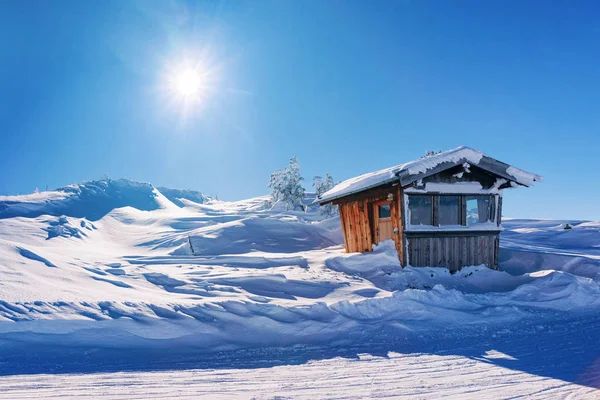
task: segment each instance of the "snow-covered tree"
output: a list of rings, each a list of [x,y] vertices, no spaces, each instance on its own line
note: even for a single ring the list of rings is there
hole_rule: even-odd
[[[316,197],[318,197],[324,192],[321,188],[324,182],[323,177],[319,176],[314,176],[313,178],[313,182],[312,186],[316,189],[315,190]]]
[[[276,170],[271,173],[269,186],[267,187],[272,189],[271,198],[271,202],[274,203],[281,200],[283,198],[284,186],[284,178],[283,180],[284,171],[280,170]]]
[[[313,186],[315,189],[315,193],[317,197],[319,197],[326,192],[331,189],[334,185],[332,177],[328,174],[326,174],[325,178],[324,178],[320,176],[315,176],[313,179]]]
[[[318,176],[313,177],[313,185],[317,198],[334,187],[335,185],[332,176],[326,173],[325,178]],[[320,213],[325,216],[329,217],[335,215],[337,212],[337,207],[330,203],[320,207]]]
[[[294,209],[298,207],[302,207],[302,202],[306,193],[302,185],[302,181],[304,180],[301,175],[298,161],[295,156],[290,159],[289,166],[282,170],[276,170],[271,175],[268,187],[272,189],[271,200],[272,203],[280,202],[284,204],[287,209]]]

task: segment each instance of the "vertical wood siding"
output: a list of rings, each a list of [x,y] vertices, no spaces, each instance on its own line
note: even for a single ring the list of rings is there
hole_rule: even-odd
[[[392,222],[393,238],[401,265],[449,267],[453,272],[464,266],[484,264],[491,268],[498,268],[499,236],[498,231],[460,232],[437,231],[433,232],[406,232],[404,193],[400,185],[391,183],[350,195],[341,199],[334,200],[333,204],[338,204],[346,252],[372,252],[372,246],[379,242],[378,215],[374,205],[378,202],[390,202],[390,218]],[[462,165],[423,179],[427,182],[455,183],[465,181],[481,182],[483,188],[490,188],[495,182],[497,177],[473,166],[471,174],[456,174],[462,171]],[[495,209],[496,221],[500,227],[502,208],[502,195],[499,195]],[[466,225],[466,214],[461,211],[460,222]],[[434,214],[439,214],[438,205],[435,201],[432,208]]]
[[[365,194],[365,196],[348,201],[338,203],[340,217],[344,238],[344,244],[347,252],[365,252],[372,251],[373,244],[377,244],[376,231],[376,222],[375,213],[373,209],[375,202],[387,199],[390,192],[393,196],[391,203],[390,209],[392,224],[392,229],[396,232],[392,235],[401,263],[403,259],[403,232],[401,220],[402,216],[401,199],[401,192],[399,187],[391,187],[373,194]]]
[[[392,230],[396,232],[392,235],[401,265],[403,265],[403,237],[402,214],[402,209],[401,204],[402,200],[402,196],[400,187],[398,185],[393,193],[394,197],[390,207],[391,211],[392,225]]]
[[[347,252],[362,252],[371,251],[372,247],[372,240],[371,229],[369,223],[369,214],[366,201],[354,201],[337,205],[339,206],[340,218],[344,235],[345,248]]]
[[[438,236],[407,236],[409,257],[409,265],[417,267],[425,266],[440,267],[448,267],[451,271],[455,271],[464,266],[477,265],[484,264],[491,268],[497,268],[497,263],[499,239],[497,234],[483,234],[470,236],[445,234]]]

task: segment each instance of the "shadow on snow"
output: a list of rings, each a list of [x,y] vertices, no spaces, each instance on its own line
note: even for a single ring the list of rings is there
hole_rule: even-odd
[[[0,336],[0,375],[81,373],[199,369],[244,369],[303,364],[312,360],[325,360],[337,357],[356,359],[362,354],[385,357],[391,352],[414,355],[423,354],[445,356],[459,356],[534,375],[548,377],[600,389],[600,317],[579,318],[555,323],[551,320],[541,326],[539,320],[502,326],[449,327],[444,330],[431,330],[417,333],[389,324],[363,325],[364,329],[358,329],[325,342],[279,347],[259,347],[215,352],[194,346],[193,338],[158,340],[134,337],[138,347],[91,347],[70,342],[68,338],[50,337],[29,332],[17,332]],[[490,351],[502,353],[508,357],[488,357]],[[125,342],[130,342],[129,334],[123,333]]]

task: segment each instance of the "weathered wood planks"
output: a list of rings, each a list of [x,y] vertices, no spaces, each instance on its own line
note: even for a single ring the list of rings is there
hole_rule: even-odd
[[[405,232],[403,193],[401,186],[389,185],[360,193],[336,202],[339,208],[346,252],[367,252],[372,251],[373,244],[377,244],[380,240],[378,233],[382,227],[378,226],[379,222],[377,205],[385,203],[390,203],[390,218],[392,222],[392,235],[401,265],[424,266],[436,266],[447,267],[451,270],[455,271],[466,265],[479,265],[484,264],[491,268],[498,268],[499,231],[459,232],[444,231],[434,232]],[[496,219],[500,223],[501,201],[500,195],[497,209],[498,215]],[[465,215],[460,219],[466,219]]]
[[[338,204],[344,237],[345,247],[347,252],[360,252],[371,251],[372,246],[371,229],[370,231],[368,212],[366,205],[362,202],[356,201]]]
[[[479,265],[484,264],[491,268],[497,269],[497,259],[499,240],[497,232],[486,233],[488,232],[469,235],[453,235],[450,233],[442,235],[431,236],[423,235],[407,235],[409,258],[409,265],[419,267],[423,266],[442,267],[446,267],[453,271],[457,270],[464,266],[471,265]]]
[[[378,217],[377,210],[373,210],[376,204],[390,201],[391,226],[392,236],[401,261],[402,261],[403,235],[402,223],[401,222],[402,214],[400,188],[395,186],[389,186],[387,187],[365,192],[362,197],[354,196],[346,201],[337,203],[339,210],[344,239],[345,248],[347,252],[365,252],[372,251],[373,244],[377,244],[380,241],[377,234],[378,230]]]

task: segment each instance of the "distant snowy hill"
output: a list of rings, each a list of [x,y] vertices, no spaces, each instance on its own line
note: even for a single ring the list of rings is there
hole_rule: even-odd
[[[87,219],[93,221],[100,219],[114,209],[124,207],[131,207],[144,211],[156,210],[164,206],[160,201],[160,194],[179,207],[184,207],[183,199],[202,204],[211,198],[195,191],[164,188],[156,189],[150,184],[121,179],[114,180],[108,179],[71,185],[51,191],[18,196],[0,196],[0,218],[20,217],[37,217],[41,215],[66,216]]]
[[[400,268],[393,245],[384,242],[371,254],[344,254],[338,217],[323,219],[308,194],[306,211],[269,207],[267,196],[233,202],[218,201],[195,191],[169,189],[121,179],[95,181],[25,196],[0,196],[0,374],[57,371],[94,371],[98,368],[142,368],[151,361],[169,366],[199,357],[210,366],[220,358],[201,358],[216,352],[247,351],[251,349],[317,347],[333,352],[355,346],[401,346],[405,343],[424,343],[431,339],[449,346],[457,340],[478,343],[493,339],[491,331],[521,337],[556,326],[591,326],[586,321],[600,312],[600,223],[568,221],[573,229],[563,230],[566,221],[505,220],[502,241],[501,267],[507,271],[494,271],[481,266],[470,266],[453,275],[443,268]],[[580,375],[600,352],[595,350],[599,335],[579,338],[591,351],[586,356],[566,353],[557,362],[570,362],[572,381],[596,378]],[[575,388],[567,385],[561,394],[572,394]]]
[[[175,204],[180,207],[184,207],[185,205],[184,199],[195,203],[202,204],[211,200],[211,198],[201,193],[196,191],[188,190],[172,189],[164,187],[157,187],[157,190],[168,199]]]

